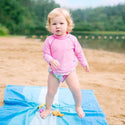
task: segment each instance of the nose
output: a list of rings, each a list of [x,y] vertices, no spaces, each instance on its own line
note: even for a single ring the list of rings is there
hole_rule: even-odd
[[[55,26],[58,28],[61,26],[58,24]]]

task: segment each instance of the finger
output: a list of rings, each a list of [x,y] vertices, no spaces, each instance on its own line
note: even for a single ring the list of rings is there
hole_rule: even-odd
[[[60,66],[59,62],[57,60],[54,64],[54,67],[57,68]]]
[[[86,71],[89,72],[89,68],[87,67],[86,66]]]
[[[53,70],[57,69],[57,67],[54,63],[51,67],[52,67],[52,71]]]
[[[55,65],[58,66],[61,64],[57,61],[55,61]]]

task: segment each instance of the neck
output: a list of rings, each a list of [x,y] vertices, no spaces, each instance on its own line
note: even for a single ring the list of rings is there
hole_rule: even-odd
[[[69,35],[70,34],[62,35],[57,35],[53,34],[54,37],[58,39],[64,39],[68,37]]]

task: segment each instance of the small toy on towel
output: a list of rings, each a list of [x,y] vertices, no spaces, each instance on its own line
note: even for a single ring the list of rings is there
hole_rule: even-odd
[[[38,106],[38,108],[41,114],[43,112],[44,110],[45,109],[40,109],[46,105],[44,102],[42,105]]]
[[[63,114],[62,114],[58,111],[52,111],[52,114],[55,116],[60,116],[61,117],[65,115]]]
[[[38,110],[40,111],[41,114],[44,110],[45,109],[43,109]]]
[[[65,115],[63,114],[62,114],[58,111],[52,111],[52,114],[55,116],[60,116],[61,117]],[[43,107],[47,104],[43,103],[42,105],[38,106],[38,108],[41,114],[44,110]]]
[[[38,110],[39,109],[46,105],[44,102],[42,105],[38,106]]]

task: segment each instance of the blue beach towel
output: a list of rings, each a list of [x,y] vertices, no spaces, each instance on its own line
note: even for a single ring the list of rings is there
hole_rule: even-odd
[[[47,88],[46,87],[28,86],[22,86],[8,85],[5,89],[5,93],[4,100],[5,104],[0,109],[0,125],[108,125],[105,116],[96,99],[93,91],[91,90],[81,90],[82,94],[82,107],[86,115],[84,118],[80,119],[77,114],[75,110],[75,104],[71,93],[68,88],[59,88],[57,93],[54,99],[52,110],[57,111],[59,111],[65,115],[62,117],[53,116],[51,113],[46,119],[41,119],[38,107],[39,106],[44,103],[45,103],[45,98],[47,90]],[[42,107],[45,108],[45,107],[46,106]]]

